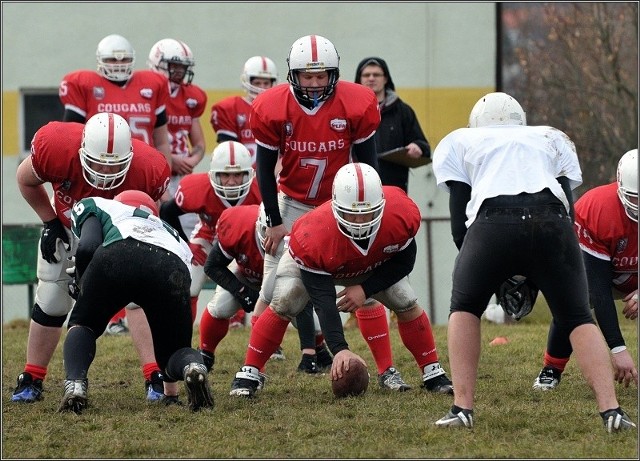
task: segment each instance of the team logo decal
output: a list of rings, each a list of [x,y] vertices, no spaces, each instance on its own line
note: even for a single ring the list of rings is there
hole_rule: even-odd
[[[387,246],[383,249],[384,254],[385,253],[394,253],[399,251],[400,245],[398,244],[395,244]]]
[[[247,120],[246,119],[246,115],[244,114],[238,114],[237,117],[237,122],[239,126],[244,126]]]
[[[140,90],[140,94],[143,98],[150,99],[153,97],[153,90],[150,88],[143,88]]]
[[[191,109],[195,108],[196,107],[198,103],[196,99],[190,98],[188,98],[185,102],[187,107]]]
[[[248,258],[246,254],[241,253],[238,257],[237,260],[238,264],[245,265],[247,264],[248,260]]]
[[[628,243],[628,239],[626,237],[624,238],[619,239],[616,245],[616,253],[620,253],[624,251],[627,247]]]
[[[288,122],[285,122],[284,127],[285,134],[287,137],[291,137],[293,134],[293,126],[291,122],[290,121],[286,121]]]
[[[94,98],[98,100],[102,100],[103,99],[105,95],[105,91],[103,87],[93,87],[93,94]]]
[[[347,121],[344,119],[334,119],[330,121],[330,125],[333,130],[338,132],[342,132],[346,130],[347,125]]]
[[[71,185],[71,180],[67,179],[66,179],[62,182],[61,187],[61,189],[64,190],[68,191],[70,189]]]

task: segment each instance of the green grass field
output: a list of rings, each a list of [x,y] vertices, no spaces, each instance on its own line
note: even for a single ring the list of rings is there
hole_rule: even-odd
[[[364,397],[334,400],[327,375],[313,376],[296,373],[299,358],[297,332],[288,330],[283,345],[287,360],[267,363],[268,384],[254,401],[228,396],[231,380],[243,361],[250,330],[231,330],[216,352],[216,367],[210,376],[216,408],[193,414],[184,407],[166,407],[145,402],[143,378],[129,337],[100,337],[96,358],[90,371],[89,408],[81,415],[57,413],[64,378],[61,341],[49,369],[43,401],[29,405],[12,403],[10,399],[16,378],[24,365],[28,323],[20,320],[4,326],[2,345],[2,459],[91,458],[460,458],[617,458],[638,459],[638,432],[607,434],[604,430],[594,400],[573,359],[569,364],[557,389],[545,393],[532,390],[531,385],[541,367],[549,317],[547,307],[538,305],[531,315],[516,325],[496,325],[483,321],[483,345],[475,407],[475,429],[437,428],[432,424],[450,408],[452,397],[429,394],[418,388],[422,378],[412,358],[401,343],[396,326],[392,326],[391,333],[395,363],[412,390],[403,394],[380,390],[375,379],[375,365],[357,328],[345,331],[352,349],[369,361],[372,380]],[[617,386],[620,403],[634,421],[638,422],[638,388]],[[638,356],[637,323],[621,319],[623,333],[634,358]],[[443,366],[448,370],[446,325],[433,328]],[[495,336],[506,336],[510,343],[500,346],[488,345]],[[194,330],[194,347],[199,334]]]

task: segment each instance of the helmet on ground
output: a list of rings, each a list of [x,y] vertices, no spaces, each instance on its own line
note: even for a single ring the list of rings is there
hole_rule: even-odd
[[[539,291],[536,285],[524,276],[516,275],[511,277],[501,284],[496,294],[498,302],[505,312],[516,320],[520,320],[531,312],[536,301]]]
[[[121,35],[113,34],[102,39],[97,46],[96,56],[98,73],[110,81],[119,82],[123,82],[128,80],[133,72],[135,60],[135,52],[129,41]]]
[[[524,111],[518,101],[508,94],[500,92],[494,92],[484,96],[477,101],[472,110],[469,117],[469,127],[471,128],[495,125],[517,125],[526,126],[526,116]]]
[[[166,76],[172,83],[177,84],[185,83],[187,85],[191,84],[194,76],[193,68],[196,64],[191,50],[184,42],[170,38],[166,38],[155,43],[150,50],[147,62],[148,66],[153,70]]]
[[[99,190],[108,190],[115,189],[123,183],[133,158],[133,152],[130,129],[124,118],[117,114],[104,112],[95,114],[86,123],[83,130],[81,146],[79,150],[80,159],[83,170],[83,176],[88,183]]]
[[[318,102],[328,99],[334,90],[339,78],[339,55],[334,45],[327,39],[318,35],[307,35],[296,40],[291,47],[287,61],[289,69],[287,79],[293,88],[294,94],[300,102],[307,102],[311,101]],[[307,72],[312,73],[325,72],[329,73],[329,80],[327,85],[323,87],[306,88],[300,85],[299,72]]]
[[[332,201],[331,206],[339,228],[344,235],[353,239],[362,239],[374,236],[379,229],[382,218],[385,202],[381,181],[379,176],[375,169],[368,164],[360,163],[350,163],[340,168],[336,174],[333,182]]]
[[[159,216],[159,212],[156,203],[149,195],[142,191],[136,190],[128,190],[120,193],[114,197],[114,200],[133,207],[139,208],[155,216]]]
[[[252,79],[256,78],[269,79],[271,82],[271,86],[273,86],[277,83],[278,73],[276,65],[270,58],[262,56],[253,56],[245,62],[241,76],[241,81],[242,85],[246,90],[249,96],[253,100],[259,94],[266,89],[252,84]]]
[[[638,223],[638,149],[634,149],[625,153],[618,162],[617,173],[618,196],[623,206],[628,217]]]
[[[267,219],[265,210],[263,202],[259,207],[259,212],[258,217],[256,223],[256,230],[261,248],[264,250],[265,244],[267,224]]]
[[[233,141],[225,141],[217,146],[213,152],[210,167],[209,178],[216,195],[223,199],[232,200],[237,200],[246,196],[249,192],[255,173],[252,164],[251,154],[243,144]],[[220,174],[235,174],[238,173],[243,173],[241,184],[235,185],[224,185]]]

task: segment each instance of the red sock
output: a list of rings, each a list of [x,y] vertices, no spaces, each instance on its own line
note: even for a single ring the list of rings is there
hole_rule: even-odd
[[[200,343],[200,348],[209,352],[214,353],[217,346],[227,334],[229,330],[229,319],[219,319],[212,316],[206,307],[201,316],[199,327]]]
[[[161,372],[160,368],[159,367],[156,362],[151,362],[145,364],[141,367],[145,380],[151,380],[151,377],[152,373],[156,371]]]
[[[322,346],[323,346],[324,340],[324,335],[321,333],[319,333],[315,335],[316,349]]]
[[[252,329],[254,327],[259,317],[259,316],[254,314],[254,316],[253,314],[250,320],[251,324]]]
[[[249,342],[245,359],[245,365],[253,366],[262,370],[272,354],[282,342],[290,321],[281,319],[269,306],[260,316],[251,331]]]
[[[357,309],[355,313],[358,323],[358,327],[372,354],[378,370],[378,374],[382,374],[386,369],[393,365],[392,353],[390,340],[389,329],[386,314],[386,308],[379,303],[372,307],[365,307]]]
[[[126,314],[126,310],[127,309],[123,308],[119,311],[110,319],[109,323],[117,323],[121,320],[125,318]]]
[[[25,372],[30,374],[34,380],[39,379],[44,380],[46,376],[47,372],[47,367],[43,367],[27,363],[25,366],[24,371]]]
[[[194,322],[197,317],[198,305],[198,297],[196,296],[190,298],[191,311],[192,317],[192,323]]]
[[[400,336],[404,345],[413,355],[421,371],[422,371],[425,365],[438,361],[438,356],[429,319],[424,311],[421,315],[415,319],[409,322],[402,322],[398,321],[398,328]]]
[[[561,372],[563,372],[570,358],[557,358],[550,356],[545,349],[544,360],[543,362],[545,367],[550,366],[557,369]]]

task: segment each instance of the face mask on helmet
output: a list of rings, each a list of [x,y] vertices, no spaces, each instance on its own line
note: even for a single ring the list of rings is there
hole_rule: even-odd
[[[256,231],[260,245],[263,251],[265,248],[265,242],[266,236],[267,222],[266,213],[262,202],[259,207],[259,211],[258,218],[256,222]]]
[[[482,127],[496,125],[517,125],[526,126],[526,115],[520,104],[514,98],[507,94],[499,92],[490,93],[480,98],[474,106],[469,117],[469,128]]]
[[[377,172],[371,166],[361,163],[352,163],[341,167],[334,178],[332,196],[332,210],[341,233],[350,238],[358,240],[373,237],[379,229],[382,218],[385,201],[381,181]]]
[[[125,38],[117,34],[113,34],[102,39],[97,46],[96,56],[98,73],[110,81],[119,82],[123,82],[128,80],[133,72],[135,60],[135,52],[129,41]]]
[[[638,222],[638,149],[633,149],[624,154],[619,161],[617,169],[617,182],[618,186],[617,193],[628,217],[633,221]]]
[[[173,39],[163,39],[154,44],[150,51],[147,63],[152,70],[164,74],[172,84],[172,88],[183,83],[187,85],[191,84],[194,76],[193,68],[196,64],[192,53],[189,47],[183,42]]]
[[[339,56],[335,47],[329,40],[318,35],[309,35],[296,40],[292,46],[287,61],[289,69],[287,79],[292,86],[295,97],[300,103],[314,107],[322,101],[328,99],[334,90],[339,78]],[[328,81],[325,86],[311,87],[303,86],[300,81],[301,72],[310,73],[328,72]]]
[[[139,208],[155,216],[159,216],[159,212],[156,203],[149,195],[142,191],[136,190],[128,190],[120,193],[114,197],[114,200],[133,207]]]
[[[252,100],[259,94],[263,92],[266,88],[253,85],[252,82],[255,78],[270,80],[270,88],[277,84],[278,74],[275,63],[270,58],[261,56],[255,56],[250,58],[245,62],[241,76],[241,82],[247,93],[248,97]]]
[[[227,141],[218,145],[213,151],[212,156],[209,174],[209,178],[215,193],[218,197],[228,200],[238,200],[245,197],[249,192],[255,173],[252,164],[251,154],[243,144],[233,141]]]
[[[119,187],[124,181],[131,164],[133,156],[131,137],[129,126],[121,116],[111,113],[98,113],[89,119],[85,124],[82,137],[82,142],[79,152],[84,178],[90,185],[100,190],[110,190]]]

